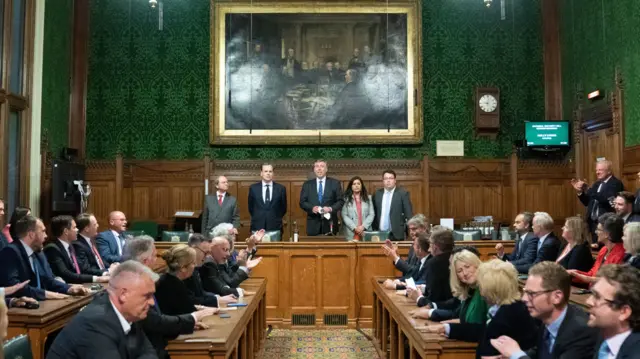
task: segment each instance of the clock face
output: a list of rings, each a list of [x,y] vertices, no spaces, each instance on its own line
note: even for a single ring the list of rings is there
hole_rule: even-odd
[[[498,104],[497,100],[494,96],[489,94],[482,95],[479,101],[479,106],[481,110],[488,113],[492,112],[497,108],[497,104]]]

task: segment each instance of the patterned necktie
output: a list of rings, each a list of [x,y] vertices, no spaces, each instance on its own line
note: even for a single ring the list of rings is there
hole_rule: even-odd
[[[223,197],[222,195],[218,195],[218,202],[221,207],[223,202]]]
[[[599,349],[598,354],[598,359],[608,359],[609,355],[609,349],[608,345],[606,341],[603,341]]]
[[[81,272],[78,264],[76,255],[75,254],[75,249],[70,244],[69,249],[69,251],[70,257],[72,261],[73,266],[76,273],[77,274],[81,274]]]
[[[90,245],[90,247],[95,257],[99,267],[101,270],[105,269],[105,267],[100,255],[99,254],[97,251],[95,246],[94,245]]]
[[[323,181],[319,181],[318,192],[318,200],[320,205],[322,205],[323,201]]]

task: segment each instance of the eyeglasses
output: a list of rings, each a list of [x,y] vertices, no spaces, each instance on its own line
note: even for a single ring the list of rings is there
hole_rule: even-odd
[[[536,298],[538,296],[545,293],[549,293],[555,291],[553,290],[545,290],[537,291],[523,290],[524,295],[530,300],[532,300]]]
[[[597,292],[592,290],[592,292],[591,296],[593,299],[594,305],[592,306],[597,307],[604,305],[606,305],[610,307],[617,306],[618,302],[614,300],[607,299],[602,297],[600,293]]]

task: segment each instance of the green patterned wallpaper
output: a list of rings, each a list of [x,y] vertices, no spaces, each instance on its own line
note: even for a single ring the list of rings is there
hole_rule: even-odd
[[[48,0],[45,9],[43,69],[42,120],[42,136],[46,137],[49,145],[49,149],[56,157],[60,152],[61,148],[68,146],[68,131],[70,84],[72,56],[72,40],[73,0]]]
[[[513,140],[524,138],[524,120],[542,120],[544,115],[544,97],[540,5],[539,0],[506,0],[506,20],[501,20],[499,2],[487,10],[481,0],[432,0],[423,2],[423,45],[425,144],[420,146],[395,146],[373,147],[362,146],[256,147],[210,147],[208,143],[209,59],[209,0],[165,1],[163,31],[158,31],[158,14],[143,0],[93,0],[91,4],[90,56],[87,107],[87,156],[94,159],[110,159],[121,151],[126,158],[147,159],[173,159],[200,158],[207,152],[217,159],[335,158],[420,158],[424,153],[434,154],[436,139],[464,139],[468,157],[488,158],[505,157],[510,153]],[[474,139],[472,94],[475,86],[495,86],[501,88],[502,104],[502,130],[496,141]]]
[[[640,102],[636,100],[640,97],[640,37],[637,32],[640,27],[640,0],[617,0],[613,1],[593,0],[561,0],[561,32],[563,91],[563,106],[566,119],[571,119],[571,112],[576,104],[575,94],[579,89],[586,98],[586,93],[596,89],[604,89],[608,94],[614,87],[615,66],[619,66],[624,81],[625,91],[625,146],[640,145]]]

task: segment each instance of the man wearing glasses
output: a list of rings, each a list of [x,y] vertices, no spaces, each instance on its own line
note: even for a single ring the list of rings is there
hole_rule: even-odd
[[[526,305],[531,316],[541,321],[544,325],[540,327],[537,345],[525,353],[511,337],[503,336],[491,340],[491,344],[500,352],[503,357],[513,359],[545,359],[549,358],[586,359],[593,358],[597,336],[597,330],[588,326],[589,315],[581,309],[568,303],[571,287],[571,278],[564,268],[555,262],[542,262],[533,266],[530,270],[523,292],[522,300]]]
[[[591,289],[592,294],[587,301],[589,308],[589,326],[599,328],[602,337],[596,346],[597,354],[596,359],[614,359],[618,358],[635,359],[640,358],[640,298],[640,270],[627,265],[605,265],[598,273],[598,279]]]

